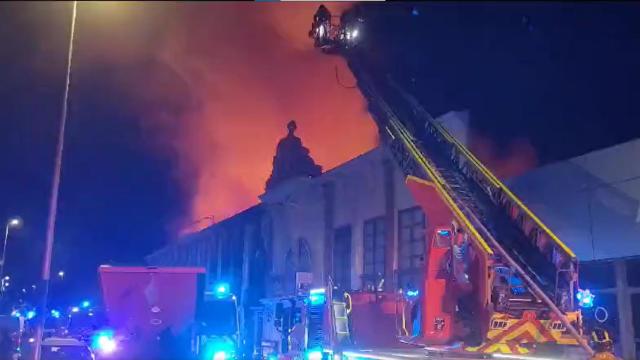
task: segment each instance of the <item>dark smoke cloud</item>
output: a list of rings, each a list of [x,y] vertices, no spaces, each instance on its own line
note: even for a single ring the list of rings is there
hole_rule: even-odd
[[[118,89],[123,106],[131,107],[139,113],[152,150],[174,158],[177,164],[176,173],[190,199],[192,213],[184,215],[183,224],[211,215],[220,220],[256,203],[271,169],[271,161],[277,142],[285,133],[285,123],[294,118],[298,123],[298,133],[316,161],[327,170],[376,146],[376,130],[358,90],[344,88],[335,82],[335,67],[340,70],[342,82],[355,82],[342,58],[321,54],[313,48],[307,33],[317,4],[215,3],[124,3],[116,9],[116,4],[81,4],[79,29],[84,29],[78,39],[78,69],[83,75],[102,71],[111,87]],[[96,14],[100,5],[110,12],[106,15]],[[337,12],[348,5],[338,4],[332,9]]]

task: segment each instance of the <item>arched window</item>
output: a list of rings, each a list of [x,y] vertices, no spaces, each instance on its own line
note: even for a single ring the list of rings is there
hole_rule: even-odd
[[[285,271],[290,271],[294,269],[295,269],[295,260],[294,253],[292,249],[289,249],[286,254],[285,257]]]
[[[426,238],[425,232],[427,220],[422,208],[418,207],[398,211],[398,263],[399,267],[398,278],[399,287],[404,287],[408,284],[415,286],[421,283],[425,261],[425,248]]]
[[[309,244],[306,239],[302,238],[298,238],[298,272],[311,272],[312,265],[311,250]]]
[[[284,278],[283,280],[284,292],[291,292],[295,291],[295,285],[296,263],[296,257],[294,251],[290,248],[287,252],[285,256],[285,267],[283,273]]]
[[[266,270],[271,271],[273,262],[273,220],[269,214],[265,214],[262,218],[260,224],[260,236],[262,240],[262,244],[267,268]]]

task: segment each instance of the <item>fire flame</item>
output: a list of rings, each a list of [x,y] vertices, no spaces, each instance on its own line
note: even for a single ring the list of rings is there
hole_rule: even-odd
[[[354,79],[342,58],[322,54],[315,50],[307,34],[317,4],[220,3],[216,4],[187,4],[180,6],[168,21],[162,44],[157,53],[160,62],[169,67],[178,79],[164,81],[160,75],[145,79],[146,86],[137,90],[139,96],[170,102],[177,98],[184,98],[182,105],[169,111],[165,105],[155,109],[145,106],[145,115],[154,130],[176,155],[181,182],[192,191],[191,212],[186,223],[213,215],[218,221],[256,203],[270,172],[277,142],[286,134],[285,124],[293,118],[299,124],[297,133],[317,163],[329,169],[374,147],[377,141],[375,125],[366,110],[364,100],[358,89],[348,89],[336,83],[335,68],[339,69],[342,83],[355,83]],[[204,222],[195,227],[207,226],[211,222]]]

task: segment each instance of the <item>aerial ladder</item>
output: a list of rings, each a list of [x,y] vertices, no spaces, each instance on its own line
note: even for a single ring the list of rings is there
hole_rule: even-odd
[[[387,144],[405,175],[428,180],[435,188],[452,212],[457,221],[469,234],[471,239],[487,259],[484,264],[492,268],[492,273],[488,274],[488,288],[494,288],[497,276],[507,273],[507,279],[517,278],[524,281],[529,298],[521,296],[515,299],[511,291],[506,294],[491,292],[487,297],[492,306],[493,312],[503,313],[518,306],[522,311],[516,317],[530,316],[548,311],[563,325],[557,329],[570,333],[572,340],[563,339],[566,344],[576,343],[583,347],[587,352],[592,352],[581,331],[580,316],[573,299],[577,290],[578,268],[576,255],[564,244],[499,180],[474,156],[440,124],[436,123],[412,97],[391,81],[385,93],[378,92],[372,79],[362,70],[354,58],[350,64],[370,105],[370,110],[379,126],[388,134]],[[489,327],[498,328],[509,324],[493,320]],[[384,98],[395,100],[393,109]],[[423,123],[424,131],[415,125]],[[501,334],[509,329],[503,328]]]
[[[540,344],[573,345],[590,355],[594,353],[586,339],[580,309],[575,300],[579,295],[577,257],[524,203],[457,139],[441,124],[434,120],[415,98],[389,77],[373,77],[374,72],[368,70],[364,56],[351,41],[341,47],[340,39],[324,40],[335,47],[331,52],[343,55],[357,80],[358,87],[368,102],[369,110],[377,124],[381,140],[385,144],[408,179],[415,179],[434,188],[453,216],[454,226],[441,227],[433,234],[428,234],[428,255],[423,297],[422,345],[445,344],[454,338],[453,318],[457,308],[445,305],[455,300],[447,292],[455,287],[456,258],[453,254],[456,233],[464,233],[476,255],[474,283],[470,284],[481,308],[475,321],[484,322],[475,327],[481,334],[480,343],[465,345],[468,353],[507,353],[526,354]],[[468,280],[468,275],[463,275],[457,286]]]

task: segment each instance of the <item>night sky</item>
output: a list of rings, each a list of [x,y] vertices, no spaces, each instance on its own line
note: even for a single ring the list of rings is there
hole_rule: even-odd
[[[185,199],[173,176],[171,159],[152,152],[133,110],[123,106],[122,92],[115,90],[109,80],[111,68],[100,68],[91,72],[79,70],[73,74],[70,113],[67,129],[53,265],[53,274],[62,269],[67,273],[63,282],[54,277],[51,289],[53,296],[65,296],[65,300],[83,298],[97,289],[95,274],[99,263],[140,263],[141,257],[169,240],[171,223],[185,210]],[[24,227],[12,233],[7,250],[7,273],[15,279],[12,285],[15,290],[37,283],[43,249],[55,145],[64,81],[64,72],[69,13],[69,4],[41,3],[37,4],[7,3],[0,5],[0,36],[3,45],[0,49],[0,102],[2,130],[0,136],[2,175],[0,179],[0,218],[18,215],[24,219]],[[84,54],[80,50],[75,60],[82,61]],[[87,23],[79,20],[79,28]]]
[[[392,73],[417,95],[429,111],[436,116],[451,110],[470,109],[474,131],[490,138],[498,149],[509,150],[505,145],[514,139],[523,139],[533,144],[539,164],[561,160],[638,137],[640,133],[640,24],[640,7],[637,3],[591,2],[516,2],[494,3],[470,2],[466,3],[444,2],[440,3],[399,5],[392,11],[383,4],[368,5],[369,11],[377,16],[372,27],[376,37],[368,36],[368,47],[372,60],[383,71]],[[410,16],[413,10],[417,11],[418,16]]]
[[[640,65],[640,6],[634,3],[565,3],[487,4],[451,3],[366,5],[367,49],[371,65],[393,74],[415,93],[435,116],[451,110],[470,109],[474,131],[489,140],[498,151],[497,157],[510,157],[509,144],[517,139],[531,144],[540,165],[640,137]],[[175,9],[170,3],[145,4],[134,46],[109,38],[108,23],[98,21],[87,2],[80,5],[77,67],[73,77],[53,271],[64,268],[68,275],[64,282],[54,283],[53,293],[75,299],[95,289],[95,268],[100,263],[140,263],[143,256],[174,238],[193,208],[194,190],[189,186],[179,147],[166,147],[167,135],[189,124],[177,120],[194,101],[193,84],[180,70],[149,56],[159,39],[175,29],[164,24]],[[26,226],[12,237],[8,251],[8,270],[19,287],[36,282],[43,243],[56,131],[63,85],[69,5],[57,3],[4,3],[0,5],[0,116],[2,127],[0,134],[0,219],[17,214],[24,218]],[[313,67],[321,56],[310,49],[296,50],[246,43],[247,47],[261,46],[263,53],[272,51]],[[159,134],[144,121],[150,109],[161,108],[170,120]],[[263,149],[274,148],[289,114],[277,113],[283,124],[270,123],[269,138]],[[124,92],[122,77],[127,85],[169,84],[166,91]],[[309,129],[311,155],[318,153],[325,165],[337,162],[340,157],[325,155]],[[216,40],[215,51],[193,54],[210,60],[225,52],[224,38]],[[216,4],[197,9],[201,18],[217,19]],[[119,22],[114,36],[127,34],[126,19]],[[262,184],[268,175],[251,173],[253,184]],[[227,45],[240,50],[245,46],[240,37]],[[189,24],[193,12],[184,11],[181,24]],[[241,131],[228,141],[242,144]],[[370,136],[370,125],[360,125],[366,135]],[[241,21],[264,21],[252,15]],[[113,48],[113,60],[102,47]],[[275,36],[271,41],[286,41],[287,37]],[[180,30],[198,32],[195,25]],[[203,36],[201,45],[207,49],[207,36]],[[238,212],[239,202],[227,209]],[[307,27],[299,27],[305,37]],[[274,54],[274,62],[284,61]]]

